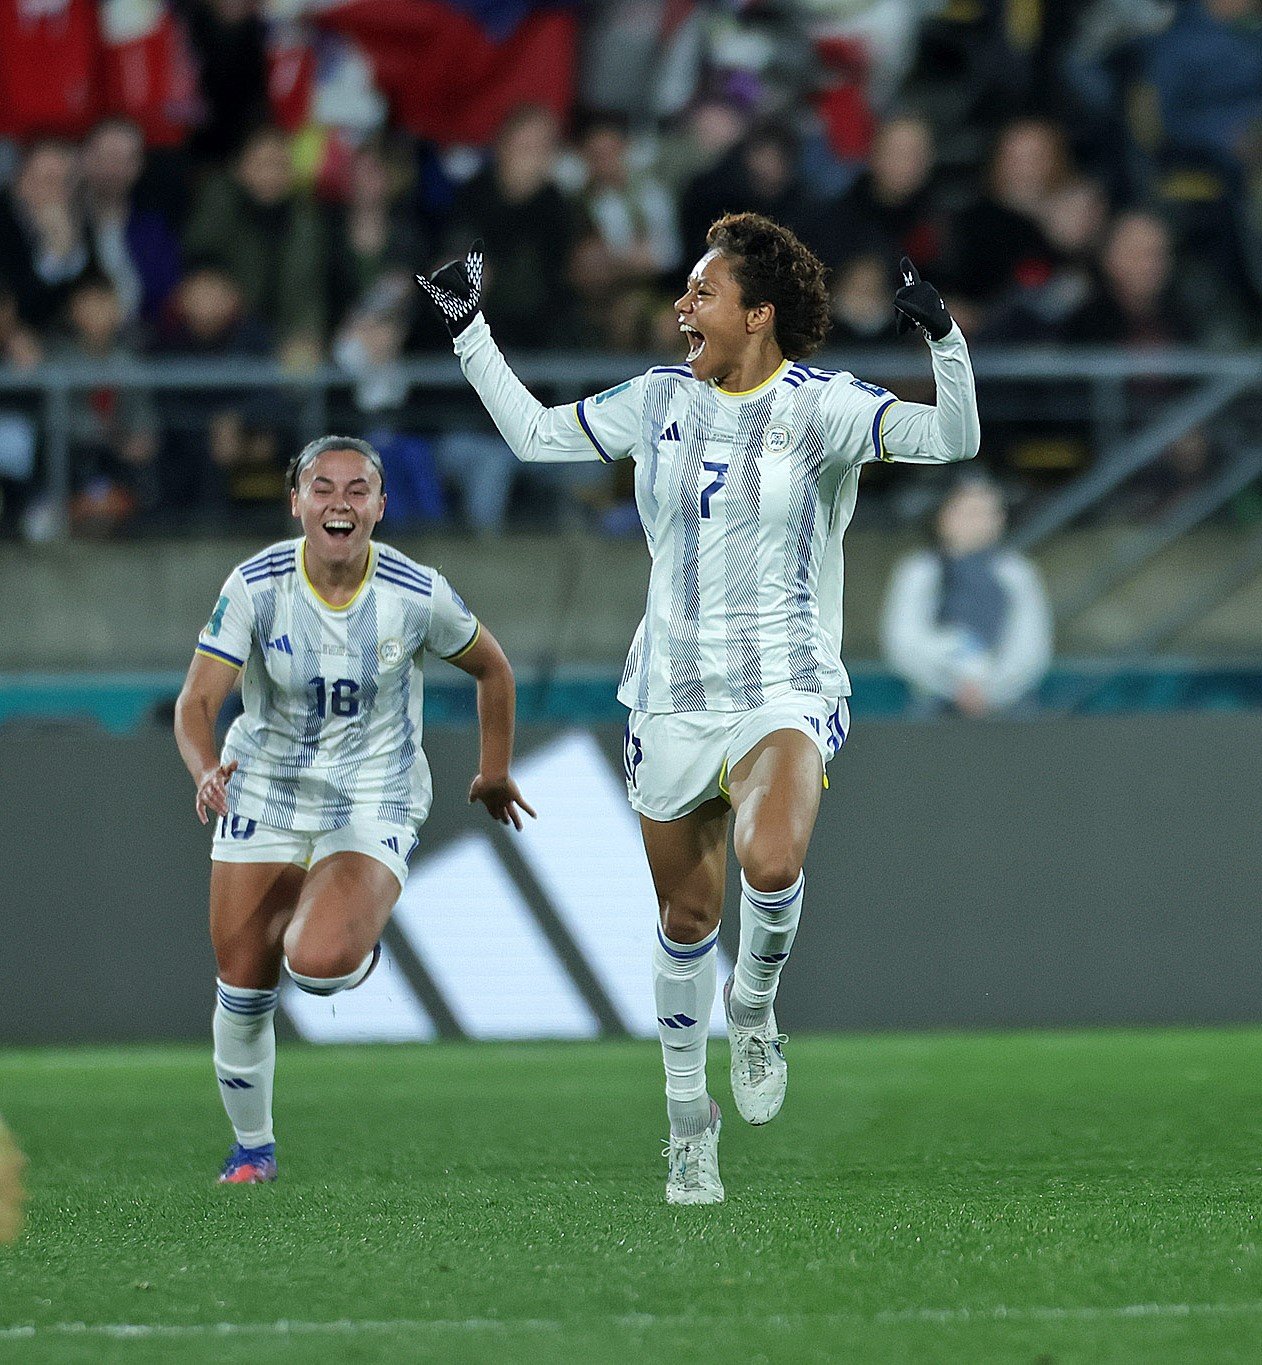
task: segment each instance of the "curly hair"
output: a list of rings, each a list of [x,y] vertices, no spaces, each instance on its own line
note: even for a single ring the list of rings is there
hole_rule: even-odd
[[[789,229],[758,213],[725,214],[710,226],[705,242],[729,260],[733,276],[740,286],[742,307],[752,308],[766,302],[774,307],[774,333],[782,354],[791,361],[805,358],[820,348],[830,327],[829,298],[824,264]]]

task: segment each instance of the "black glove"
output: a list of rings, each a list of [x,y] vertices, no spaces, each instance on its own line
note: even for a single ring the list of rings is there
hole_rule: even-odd
[[[904,283],[895,293],[894,304],[897,314],[897,334],[901,336],[914,326],[919,328],[928,340],[941,340],[951,331],[954,322],[937,289],[929,283],[922,280],[917,269],[909,258],[904,255],[899,268]]]
[[[480,239],[474,242],[464,260],[452,261],[442,266],[427,278],[421,275],[415,277],[418,284],[441,314],[453,339],[462,333],[479,311],[483,276],[483,244]]]

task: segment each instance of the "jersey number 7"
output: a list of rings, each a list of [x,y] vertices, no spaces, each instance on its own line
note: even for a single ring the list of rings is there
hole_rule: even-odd
[[[714,480],[700,491],[700,513],[702,519],[710,519],[710,503],[712,496],[724,488],[729,464],[725,462],[717,462],[703,461],[703,468],[715,475]]]

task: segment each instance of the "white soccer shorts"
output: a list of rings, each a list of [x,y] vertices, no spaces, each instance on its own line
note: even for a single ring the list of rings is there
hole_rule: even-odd
[[[355,815],[347,826],[331,831],[285,831],[236,815],[230,815],[217,820],[212,844],[211,861],[242,863],[288,863],[307,869],[335,853],[350,851],[370,856],[388,867],[403,888],[408,878],[408,860],[419,842],[418,827],[404,826]]]
[[[835,702],[817,694],[792,692],[752,709],[738,712],[631,713],[624,738],[624,766],[630,803],[637,812],[658,822],[677,819],[714,797],[729,799],[726,774],[762,740],[779,729],[797,729],[815,741],[824,767],[844,744],[850,723],[846,699]]]

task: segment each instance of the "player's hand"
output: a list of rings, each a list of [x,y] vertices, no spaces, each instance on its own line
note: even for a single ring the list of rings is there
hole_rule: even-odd
[[[199,820],[203,825],[207,823],[211,813],[225,816],[229,813],[226,790],[228,781],[239,765],[235,760],[225,765],[218,765],[207,770],[202,776],[198,784],[195,802],[195,807]]]
[[[520,812],[524,811],[533,819],[538,819],[535,810],[524,800],[516,783],[511,777],[495,780],[486,779],[480,772],[472,782],[469,793],[469,803],[481,801],[493,818],[505,825],[512,824],[519,832],[523,827]]]
[[[919,328],[927,340],[941,340],[951,331],[954,322],[937,288],[922,279],[916,267],[906,255],[900,262],[900,272],[903,282],[895,295],[894,304],[897,315],[897,334],[901,336],[914,327]]]
[[[428,277],[416,275],[416,282],[440,313],[454,340],[473,320],[480,308],[483,274],[483,242],[479,239],[473,243],[464,260],[451,261],[441,267]]]

